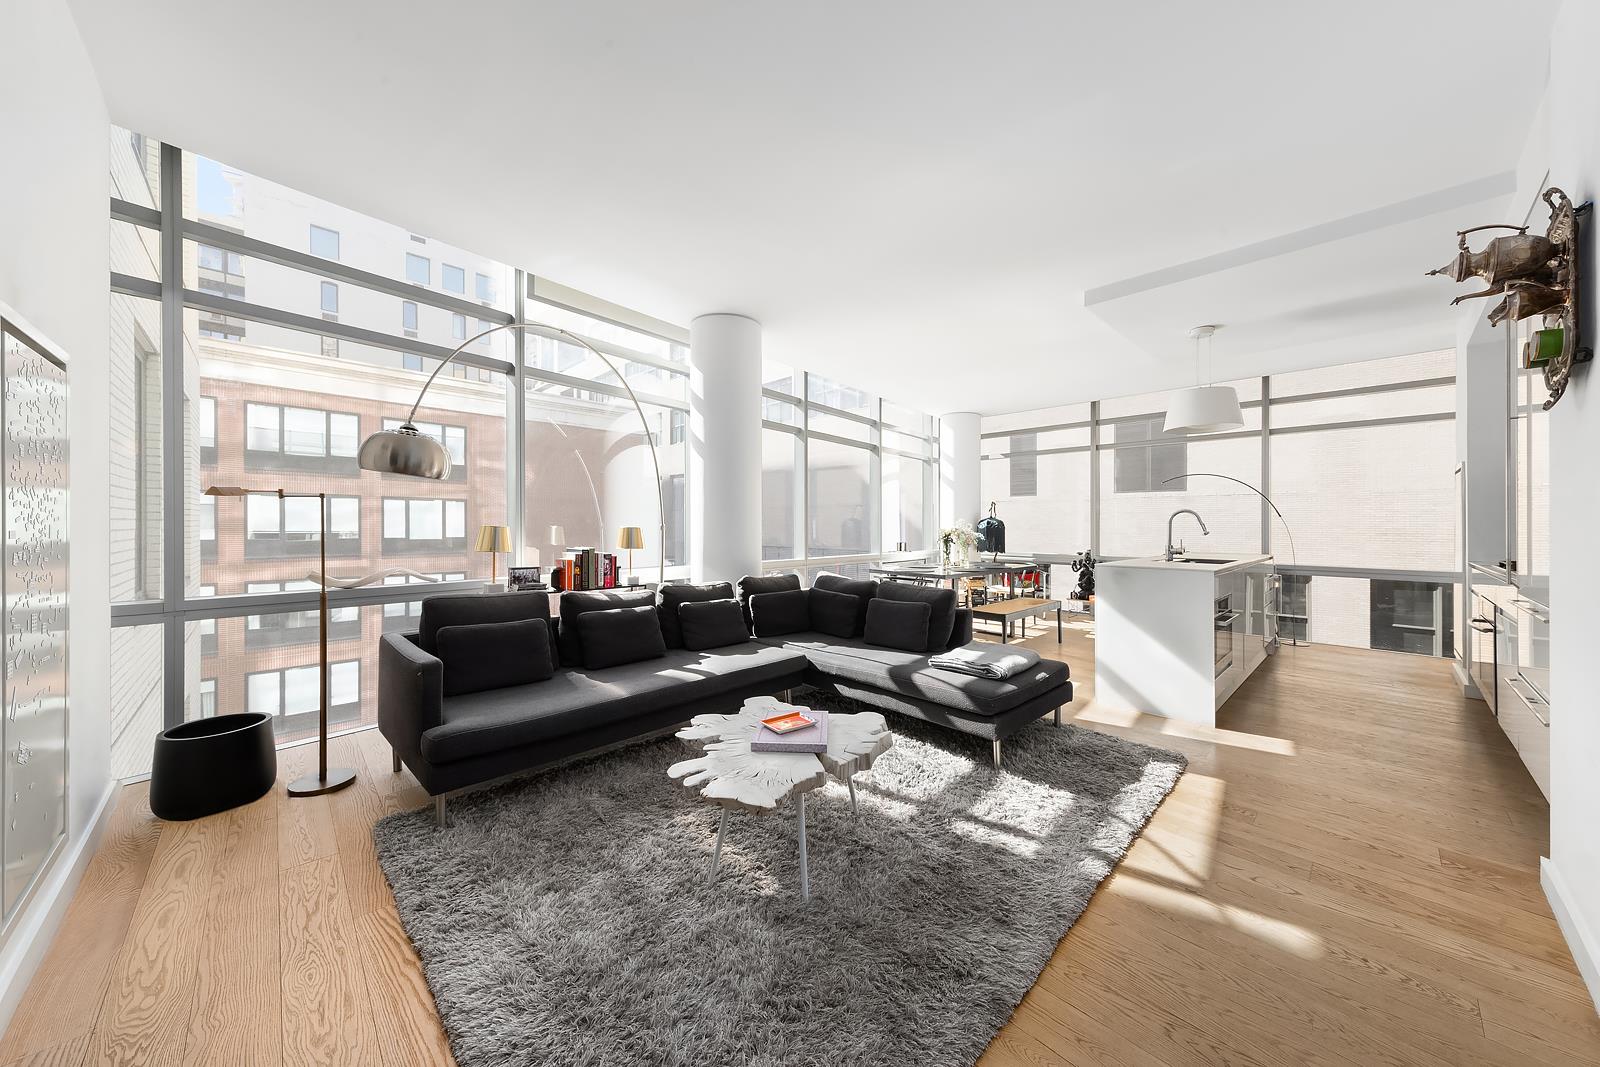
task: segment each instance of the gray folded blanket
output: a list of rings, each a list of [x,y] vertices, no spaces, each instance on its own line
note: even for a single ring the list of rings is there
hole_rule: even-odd
[[[959,648],[930,657],[929,664],[934,667],[997,680],[1002,680],[1032,668],[1041,660],[1039,654],[1031,649],[991,643],[973,642]]]

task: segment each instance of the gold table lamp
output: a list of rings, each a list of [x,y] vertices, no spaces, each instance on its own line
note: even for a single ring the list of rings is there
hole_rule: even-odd
[[[508,527],[501,525],[482,525],[478,534],[475,551],[491,553],[491,585],[497,584],[497,565],[498,553],[511,551],[510,533]]]
[[[617,547],[628,551],[628,569],[629,573],[627,584],[632,585],[639,584],[639,578],[634,574],[633,561],[633,550],[645,548],[641,528],[635,526],[625,526],[620,529],[618,538]]]

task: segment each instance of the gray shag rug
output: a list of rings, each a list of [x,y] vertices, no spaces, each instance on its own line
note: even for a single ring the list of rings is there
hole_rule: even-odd
[[[451,800],[449,827],[436,830],[430,809],[387,816],[375,828],[378,855],[421,960],[459,1067],[558,1065],[828,1065],[966,1065],[974,1063],[1036,979],[1056,946],[1185,769],[1184,756],[1076,727],[1036,723],[1006,743],[1003,770],[988,766],[989,744],[888,715],[896,746],[856,781],[863,818],[854,821],[842,784],[811,794],[807,806],[812,900],[800,904],[794,812],[730,813],[718,881],[706,883],[720,810],[666,777],[666,767],[701,750],[670,737],[639,744],[504,786]],[[819,706],[853,710],[838,698],[807,694]]]

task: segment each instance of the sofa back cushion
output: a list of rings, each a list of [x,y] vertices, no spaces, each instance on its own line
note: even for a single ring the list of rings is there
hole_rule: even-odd
[[[737,584],[739,602],[743,608],[747,624],[752,622],[750,598],[761,593],[799,590],[801,586],[799,575],[794,573],[772,575],[748,576],[741,577]]]
[[[443,665],[442,694],[446,697],[543,681],[553,677],[555,665],[548,624],[543,618],[511,621],[441,626],[435,633],[436,655]]]
[[[955,590],[940,586],[922,586],[892,581],[879,583],[878,598],[897,602],[926,603],[931,611],[924,649],[932,653],[947,650],[954,626],[957,607]]]
[[[806,631],[810,628],[809,601],[807,590],[796,588],[773,592],[758,592],[751,596],[749,602],[755,636],[761,637],[773,637],[791,633]]]
[[[858,598],[858,613],[853,632],[849,634],[835,634],[835,636],[858,637],[863,633],[868,602],[876,595],[879,583],[875,580],[863,579],[852,579],[835,573],[824,573],[817,575],[812,584],[812,588],[851,595]]]
[[[694,652],[739,644],[751,640],[751,634],[745,623],[743,611],[738,602],[730,597],[726,599],[683,602],[677,610],[683,647]]]
[[[931,606],[924,602],[897,601],[879,597],[869,603],[863,640],[868,644],[910,652],[926,652]]]
[[[576,615],[576,628],[581,638],[582,664],[587,669],[601,669],[665,656],[666,651],[656,610],[652,604],[639,606],[587,611]]]
[[[680,627],[680,605],[692,602],[723,601],[734,601],[735,594],[730,582],[698,584],[681,583],[662,586],[659,592],[658,612],[665,645],[669,649],[686,647]]]
[[[622,590],[579,591],[565,592],[560,595],[560,625],[558,633],[559,660],[564,666],[578,666],[586,663],[577,619],[585,613],[629,607],[648,606],[654,611],[655,593],[647,588]]]
[[[815,631],[842,638],[852,638],[860,635],[857,624],[865,612],[866,602],[860,597],[849,593],[833,591],[814,584],[808,593],[808,605],[810,628]]]
[[[417,645],[429,654],[437,654],[436,635],[443,627],[535,619],[548,619],[550,615],[548,594],[531,590],[491,594],[469,593],[443,594],[427,597],[422,602]]]

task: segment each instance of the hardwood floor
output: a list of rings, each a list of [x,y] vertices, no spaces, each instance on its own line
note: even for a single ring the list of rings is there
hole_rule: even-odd
[[[1093,703],[1093,635],[1074,627],[1057,647],[1053,623],[1027,644],[1070,661],[1079,691],[1071,710],[1078,724],[1185,751],[1191,766],[982,1059],[984,1067],[1067,1064],[1600,1064],[1600,1023],[1538,886],[1538,860],[1547,847],[1548,808],[1483,705],[1460,698],[1445,662],[1331,647],[1284,648],[1232,697],[1216,730],[1099,709]],[[160,824],[149,815],[144,787],[128,787],[59,935],[0,1044],[0,1067],[78,1067],[83,1064],[451,1064],[426,984],[376,863],[369,830],[376,817],[426,801],[410,774],[391,774],[387,746],[371,732],[335,740],[334,760],[361,770],[356,786],[329,797],[290,801],[280,788],[251,806],[191,824]],[[307,747],[283,753],[281,779],[298,776],[315,754]]]

